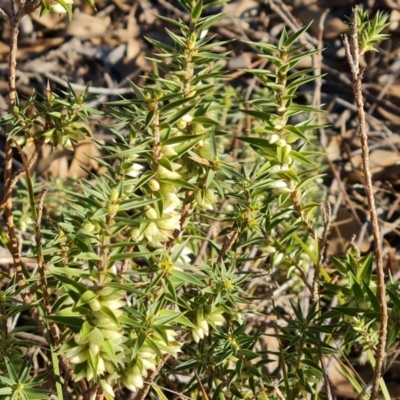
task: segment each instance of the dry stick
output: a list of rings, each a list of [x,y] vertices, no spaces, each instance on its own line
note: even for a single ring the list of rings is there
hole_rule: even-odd
[[[148,375],[144,385],[142,389],[141,388],[135,397],[135,400],[143,400],[145,399],[154,379],[157,377],[160,371],[170,356],[169,354],[166,354],[154,371],[151,371]]]
[[[319,297],[319,279],[320,267],[322,262],[327,241],[330,229],[331,221],[331,208],[329,203],[327,201],[324,213],[324,227],[322,237],[319,243],[319,257],[318,262],[315,269],[315,273],[313,279],[312,287],[312,291],[313,301],[317,301]],[[336,396],[334,390],[334,385],[329,374],[328,369],[326,365],[322,347],[318,345],[318,349],[322,368],[324,372],[324,376],[325,386],[327,394],[328,400],[336,400]]]
[[[9,190],[12,184],[12,175],[13,153],[11,145],[11,139],[7,138],[5,148],[5,168],[4,175],[5,193],[9,194],[5,201],[5,207],[6,220],[9,236],[9,247],[13,258],[16,274],[17,281],[20,288],[24,288],[26,285],[22,268],[22,262],[20,257],[12,211],[12,194]],[[17,13],[15,13],[14,2],[13,0],[11,2],[10,33],[10,51],[8,60],[9,78],[8,84],[9,90],[8,102],[10,112],[14,106],[16,98],[16,69],[17,63],[16,59],[18,47],[18,43],[19,25],[22,18],[27,14],[33,11],[40,6],[42,0],[35,0],[26,4],[19,4]],[[22,291],[21,294],[25,301],[31,302],[30,296]],[[7,126],[7,136],[9,133],[10,126]]]
[[[35,222],[35,236],[37,252],[38,272],[39,272],[43,295],[44,305],[47,316],[50,316],[51,312],[51,306],[46,275],[45,272],[45,266],[42,247],[41,240],[41,223],[42,219],[43,211],[44,200],[48,190],[45,186],[42,191],[39,197],[38,210],[37,214],[37,218]],[[59,331],[55,323],[52,319],[49,319],[49,323],[50,331],[54,344],[54,345],[58,345],[60,340]]]
[[[13,205],[12,200],[12,188],[16,183],[13,179],[12,175],[13,153],[11,145],[12,139],[7,138],[10,131],[10,126],[7,126],[7,136],[5,150],[5,167],[4,176],[5,192],[7,195],[4,205],[9,238],[9,245],[15,267],[17,284],[21,289],[21,296],[25,304],[30,304],[33,299],[32,294],[24,292],[26,284],[22,266],[22,261],[19,252],[18,240],[17,240],[12,210]],[[10,23],[10,50],[8,62],[9,74],[8,86],[9,90],[8,102],[10,112],[15,105],[16,95],[16,69],[17,63],[16,59],[18,44],[19,25],[22,18],[37,9],[41,4],[43,0],[34,0],[28,3],[20,4],[16,14],[14,0],[11,0],[11,15],[8,19]],[[40,318],[37,308],[31,306],[30,311],[34,318],[40,330],[48,341],[47,330],[43,322]],[[70,373],[67,362],[60,362],[68,377]],[[26,167],[30,166],[34,162],[38,152],[37,148]],[[16,174],[19,178],[19,173]],[[84,386],[77,384],[81,387]]]
[[[231,237],[228,241],[222,248],[218,256],[216,263],[217,266],[220,266],[222,262],[223,258],[232,247],[236,241],[239,235],[240,231],[241,230],[237,227],[234,231]]]
[[[369,210],[373,233],[376,263],[378,293],[378,297],[380,305],[380,325],[379,340],[376,353],[376,361],[372,385],[371,399],[376,400],[378,396],[379,386],[379,381],[382,374],[383,363],[386,353],[385,349],[386,345],[388,314],[386,300],[385,276],[383,268],[383,256],[379,225],[374,196],[369,161],[369,154],[367,130],[362,91],[362,85],[363,69],[360,68],[360,53],[358,41],[357,16],[358,6],[353,9],[352,21],[351,46],[346,35],[342,35],[347,58],[351,71],[353,82],[353,88],[357,109],[359,128],[359,133],[361,141],[362,153],[363,171],[365,180],[364,184],[368,202]]]
[[[26,172],[26,168],[21,168],[20,170],[16,172],[14,176],[9,183],[9,185],[6,189],[4,196],[4,199],[0,205],[0,211],[1,211],[6,207],[7,199],[12,196],[12,192],[18,182],[19,178],[25,174]],[[33,153],[30,159],[27,164],[27,169],[30,170],[33,165],[36,161],[38,157],[41,148],[41,144],[37,144]]]

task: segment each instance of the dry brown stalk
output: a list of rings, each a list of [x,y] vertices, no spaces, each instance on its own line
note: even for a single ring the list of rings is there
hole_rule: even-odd
[[[357,17],[358,7],[353,8],[352,21],[352,28],[350,38],[350,44],[346,35],[342,35],[347,58],[351,70],[353,85],[353,90],[357,109],[359,128],[359,133],[361,141],[363,170],[365,180],[364,185],[368,202],[374,240],[374,245],[377,277],[378,297],[380,305],[380,325],[379,340],[376,352],[374,374],[372,382],[371,400],[378,399],[379,381],[382,375],[383,362],[386,354],[386,344],[388,315],[386,299],[386,295],[385,276],[383,266],[383,255],[378,217],[375,202],[371,175],[369,163],[369,152],[366,119],[364,108],[364,102],[362,92],[362,81],[364,69],[360,67],[360,57],[361,55],[358,43],[358,38]]]
[[[22,265],[13,217],[12,188],[13,184],[12,169],[12,165],[13,153],[11,145],[12,141],[7,136],[5,154],[6,158],[5,163],[4,180],[6,197],[4,202],[4,206],[9,237],[9,248],[12,255],[16,273],[16,277],[19,287],[22,288],[26,285],[23,272]],[[18,5],[16,10],[14,1],[11,1],[11,15],[8,19],[10,24],[10,51],[8,60],[9,74],[8,84],[9,90],[8,102],[10,112],[13,108],[16,100],[16,70],[17,62],[16,58],[18,46],[19,25],[22,18],[27,14],[33,11],[40,6],[42,0],[34,0],[33,2]],[[21,294],[25,302],[31,302],[31,295],[22,290]],[[7,130],[8,135],[10,127],[8,125]]]

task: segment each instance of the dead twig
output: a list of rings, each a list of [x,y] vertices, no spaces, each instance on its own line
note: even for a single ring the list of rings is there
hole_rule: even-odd
[[[386,298],[385,276],[383,268],[383,255],[378,217],[376,208],[369,162],[369,154],[368,139],[362,87],[363,70],[360,66],[360,51],[358,43],[358,37],[357,18],[358,6],[353,9],[350,43],[346,35],[342,35],[347,58],[351,70],[353,85],[353,90],[357,109],[359,128],[359,134],[361,141],[363,170],[365,182],[364,185],[367,197],[371,222],[373,231],[377,277],[378,295],[380,306],[380,325],[379,340],[377,348],[374,372],[372,383],[371,399],[376,400],[378,396],[379,386],[379,381],[382,375],[383,362],[386,354],[386,343],[388,316]]]

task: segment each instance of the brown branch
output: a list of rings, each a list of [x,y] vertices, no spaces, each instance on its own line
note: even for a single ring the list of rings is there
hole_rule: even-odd
[[[24,289],[26,285],[22,265],[13,217],[12,191],[9,190],[13,184],[12,174],[13,154],[11,144],[11,140],[8,136],[11,126],[7,125],[7,137],[5,147],[5,156],[4,179],[5,191],[7,195],[4,206],[9,238],[9,248],[12,255],[16,273],[16,279],[20,288]],[[15,13],[15,5],[13,0],[11,2],[10,33],[10,51],[8,61],[9,74],[8,83],[9,94],[8,95],[9,111],[13,109],[16,99],[16,69],[17,63],[16,59],[18,47],[19,24],[23,16],[33,11],[40,6],[42,0],[35,0],[29,3],[23,5],[19,4],[17,13]],[[32,296],[22,290],[21,295],[24,301],[28,304],[32,302]]]
[[[386,299],[386,295],[385,276],[383,266],[383,255],[378,217],[376,209],[369,162],[369,154],[368,139],[366,121],[362,91],[362,86],[363,70],[360,66],[360,51],[358,43],[358,38],[357,17],[358,7],[353,8],[352,23],[352,32],[350,38],[350,44],[346,35],[342,35],[347,58],[351,71],[353,83],[353,90],[357,109],[359,128],[359,133],[361,141],[363,170],[365,180],[364,185],[368,202],[374,240],[378,293],[378,297],[380,305],[380,325],[379,340],[376,353],[376,360],[372,385],[371,400],[377,400],[379,389],[379,381],[382,375],[383,363],[386,353],[386,344],[388,315]]]
[[[319,299],[319,283],[320,269],[323,259],[326,245],[331,223],[331,210],[330,205],[327,201],[326,206],[324,213],[324,227],[322,237],[319,241],[319,256],[317,264],[315,266],[315,270],[313,278],[312,287],[312,300],[316,303]]]
[[[239,235],[240,231],[241,230],[237,227],[234,231],[231,237],[228,241],[222,248],[218,256],[216,263],[217,266],[220,266],[221,263],[223,258],[228,251],[230,250],[237,239]]]
[[[160,363],[155,370],[150,372],[147,377],[147,379],[144,384],[143,388],[140,389],[135,397],[135,400],[144,400],[146,397],[150,389],[151,385],[154,380],[158,375],[163,366],[170,356],[169,354],[166,354],[162,360],[161,359]]]
[[[18,170],[9,182],[9,186],[6,186],[5,189],[4,197],[2,202],[0,205],[0,211],[2,211],[6,206],[7,200],[12,194],[12,192],[18,182],[19,178],[25,174],[26,172],[26,168],[20,168],[22,169]],[[27,169],[30,170],[37,159],[40,151],[42,147],[42,142],[38,143],[37,143],[34,151],[32,155],[27,164]]]
[[[44,304],[44,309],[48,317],[51,313],[51,306],[46,275],[45,271],[46,267],[45,266],[42,248],[41,239],[41,225],[43,210],[44,200],[48,190],[45,186],[40,194],[38,207],[37,218],[35,222],[35,235],[37,256],[38,268],[42,289]],[[60,341],[60,337],[59,332],[57,326],[52,319],[49,319],[49,324],[51,336],[53,340],[54,345],[58,345]]]
[[[1,16],[5,19],[10,22],[11,20],[8,14],[1,8],[0,9],[0,16]]]

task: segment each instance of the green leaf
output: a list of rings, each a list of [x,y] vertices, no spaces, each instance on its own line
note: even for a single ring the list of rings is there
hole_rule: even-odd
[[[198,287],[204,287],[206,283],[204,283],[194,276],[194,275],[181,271],[174,269],[171,275],[171,281],[173,277],[174,278],[177,278],[183,282],[190,283],[191,283]]]
[[[142,101],[146,101],[146,98],[142,91],[136,84],[129,80],[128,80],[130,85],[135,93],[137,98]]]
[[[187,106],[179,110],[178,110],[168,118],[167,118],[165,122],[172,125],[172,124],[176,122],[180,119],[185,115],[187,114],[193,109],[194,105],[195,104],[191,104]]]
[[[87,252],[82,252],[77,255],[76,258],[84,260],[101,260],[101,257],[93,253]]]
[[[193,21],[197,21],[201,15],[203,8],[203,2],[202,0],[198,0],[196,4],[193,8],[191,13],[191,17]]]
[[[360,268],[357,273],[357,278],[360,282],[362,280],[368,287],[371,280],[373,263],[373,255],[374,254],[370,253],[360,261]]]
[[[342,275],[347,276],[347,273],[348,269],[345,263],[342,262],[338,257],[332,256],[330,254],[329,258],[335,267]]]
[[[98,296],[91,290],[87,290],[81,297],[76,305],[76,307],[78,307],[88,303],[94,299],[96,299]]]
[[[179,179],[163,179],[158,182],[163,183],[165,183],[178,186],[189,190],[196,191],[198,190],[198,186],[196,186],[186,181]]]
[[[288,48],[305,32],[305,30],[306,32],[313,22],[312,20],[308,25],[303,26],[302,28],[298,30],[290,36],[284,41],[283,46],[284,48]]]
[[[205,17],[199,20],[199,27],[196,31],[196,32],[200,32],[206,30],[219,21],[226,15],[221,13],[209,17]]]
[[[365,292],[366,292],[371,303],[375,312],[380,312],[380,304],[378,299],[375,293],[374,294],[368,285],[364,282],[363,281],[363,285]]]
[[[352,285],[352,290],[356,300],[360,303],[364,301],[365,298],[364,293],[361,287],[358,283],[359,282],[354,282]]]
[[[115,354],[113,346],[110,342],[110,341],[106,339],[102,344],[102,350],[104,350],[108,356],[115,366],[118,366],[118,361]]]
[[[181,22],[179,22],[173,19],[168,18],[164,16],[157,14],[151,14],[153,15],[158,19],[164,22],[166,22],[170,24],[178,27],[182,29],[184,29],[187,27]]]
[[[314,163],[311,161],[305,156],[299,152],[295,151],[296,150],[291,150],[290,155],[294,160],[298,161],[303,164],[314,167]]]

